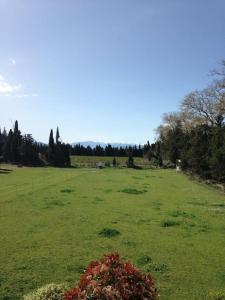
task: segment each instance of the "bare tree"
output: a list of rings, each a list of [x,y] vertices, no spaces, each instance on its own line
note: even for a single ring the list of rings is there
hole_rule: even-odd
[[[213,71],[212,74],[212,75],[216,76],[216,79],[214,81],[215,91],[217,95],[218,99],[219,97],[223,103],[221,104],[224,105],[225,93],[225,61],[224,59],[221,63],[222,68]]]
[[[219,89],[217,85],[213,84],[213,85],[201,91],[195,91],[188,94],[184,99],[181,104],[181,111],[188,114],[193,120],[213,126],[216,126],[218,123],[218,119],[225,118],[225,99],[224,94],[221,94],[221,89]]]
[[[221,68],[212,71],[211,75],[216,76],[212,84],[204,90],[200,91],[197,90],[190,93],[185,97],[181,103],[179,111],[164,114],[162,120],[162,124],[155,130],[158,139],[162,140],[167,138],[169,132],[175,128],[179,121],[184,131],[187,131],[194,127],[199,125],[206,124],[212,126],[221,126],[225,118],[225,59],[221,63]]]
[[[178,123],[180,123],[184,131],[188,131],[189,130],[193,127],[200,124],[204,123],[202,119],[198,117],[193,115],[190,111],[184,110],[186,111],[179,111],[175,112],[165,113],[162,118],[162,124],[154,131],[156,131],[156,135],[162,140],[162,139],[167,137],[169,131],[175,129]]]

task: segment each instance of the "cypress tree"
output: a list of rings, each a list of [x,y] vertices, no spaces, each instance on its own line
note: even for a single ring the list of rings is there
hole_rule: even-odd
[[[57,126],[56,135],[56,144],[60,143],[59,142],[60,135],[59,132],[59,128]]]
[[[2,156],[3,150],[4,140],[3,133],[1,131],[1,127],[0,129],[0,156]]]
[[[38,152],[37,152],[32,135],[31,134],[27,134],[22,137],[22,142],[20,147],[21,163],[25,165],[37,165],[39,162]]]
[[[47,154],[47,158],[48,162],[52,165],[55,165],[55,147],[53,134],[53,130],[51,128],[49,139],[48,150]]]
[[[3,147],[3,160],[6,162],[12,162],[12,156],[11,147],[13,136],[13,132],[10,128],[10,130],[7,136],[5,143]]]
[[[20,160],[20,153],[19,149],[21,142],[21,134],[19,130],[18,123],[17,119],[15,122],[14,128],[13,135],[10,147],[11,147],[11,155],[12,153],[11,161],[14,162],[18,163]]]

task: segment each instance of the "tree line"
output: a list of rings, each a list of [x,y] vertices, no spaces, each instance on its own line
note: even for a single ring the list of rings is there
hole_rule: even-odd
[[[93,148],[89,146],[85,147],[83,145],[77,144],[73,146],[71,146],[71,155],[75,155],[94,156],[112,156],[123,157],[127,157],[130,152],[135,157],[143,157],[143,146],[139,145],[140,146],[133,145],[135,146],[117,147],[113,146],[109,144],[105,147],[100,146],[102,145],[97,145],[97,146]]]
[[[15,121],[14,127],[7,132],[5,128],[2,131],[0,128],[0,161],[7,163],[12,163],[31,166],[37,166],[46,165],[67,167],[70,166],[70,155],[97,156],[130,157],[142,157],[147,151],[149,147],[138,145],[140,146],[114,147],[109,144],[105,147],[98,145],[92,149],[90,146],[85,147],[79,144],[73,145],[63,143],[61,140],[58,126],[57,128],[55,137],[52,129],[50,132],[48,145],[35,141],[31,134],[26,134],[22,135],[18,125],[18,121]]]
[[[204,178],[213,179],[217,181],[225,182],[225,61],[222,61],[221,68],[212,72],[214,77],[212,83],[207,87],[200,91],[197,90],[189,93],[181,102],[180,109],[176,112],[168,113],[164,115],[162,124],[157,128],[158,138],[156,143],[159,163],[167,161],[175,165],[179,159],[182,169],[199,175]],[[148,155],[151,157],[151,148]]]
[[[7,132],[5,128],[1,131],[0,128],[0,161],[7,163],[12,163],[30,166],[40,166],[45,165],[60,166],[64,166],[66,167],[70,166],[70,150],[69,146],[61,142],[59,133],[59,129],[57,128],[55,141],[53,135],[53,130],[50,131],[49,141],[48,145],[36,142],[33,138],[31,134],[26,134],[22,135],[18,125],[18,121],[15,121],[14,128]]]

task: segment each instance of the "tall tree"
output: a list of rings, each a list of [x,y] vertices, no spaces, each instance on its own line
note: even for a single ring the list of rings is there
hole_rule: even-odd
[[[47,158],[48,162],[52,165],[55,165],[55,147],[53,134],[53,130],[51,128],[49,139],[48,150],[47,154]]]
[[[5,127],[2,132],[0,128],[0,156],[4,155],[3,154],[3,148],[7,138],[7,133],[5,129]]]
[[[13,136],[13,131],[10,129],[6,139],[5,143],[3,147],[3,160],[6,162],[12,162],[13,157],[12,156],[11,148]]]
[[[195,91],[188,94],[184,99],[181,104],[182,111],[190,114],[193,120],[199,120],[199,124],[204,124],[212,126],[216,126],[218,117],[219,116],[225,117],[225,98],[221,96],[218,92],[217,87],[214,83],[212,85],[201,91]]]
[[[60,143],[59,142],[60,136],[59,132],[59,128],[57,126],[56,135],[56,144]]]
[[[27,134],[22,137],[21,147],[20,145],[20,147],[21,163],[25,165],[36,165],[40,163],[37,150],[35,146],[34,140],[31,134]]]
[[[171,143],[170,154],[170,158],[172,162],[176,163],[176,160],[181,159],[181,155],[183,147],[185,143],[184,136],[184,134],[181,123],[182,122],[178,121],[176,126],[173,131]]]
[[[11,145],[11,150],[12,158],[11,156],[12,161],[18,163],[20,160],[20,153],[19,149],[21,142],[21,134],[19,130],[18,123],[17,119],[15,122],[13,134]]]

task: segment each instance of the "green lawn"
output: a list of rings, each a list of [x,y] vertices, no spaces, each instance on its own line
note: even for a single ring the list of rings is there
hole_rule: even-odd
[[[173,170],[141,170],[108,168],[103,170],[82,168],[74,169],[40,168],[14,168],[13,172],[0,170],[0,299],[11,300],[21,299],[21,295],[50,282],[67,282],[71,285],[78,279],[81,272],[90,260],[99,259],[105,252],[118,251],[123,259],[129,259],[143,271],[151,272],[160,291],[161,299],[208,299],[208,293],[225,290],[225,196],[212,188],[193,181],[184,175],[178,174]],[[107,230],[118,233],[113,237],[107,237]]]

